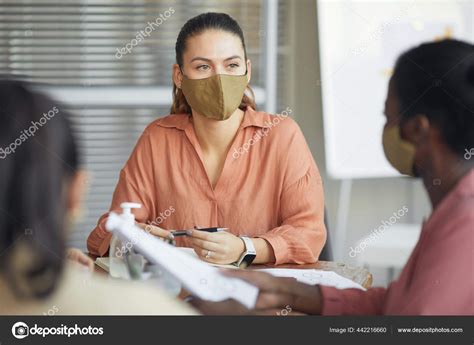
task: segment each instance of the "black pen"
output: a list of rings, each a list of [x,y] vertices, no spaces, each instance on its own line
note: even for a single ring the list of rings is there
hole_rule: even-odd
[[[209,232],[213,233],[216,232],[221,232],[229,230],[229,228],[213,227],[206,228],[202,228],[194,227],[196,228],[192,229],[191,230],[195,230]],[[176,237],[184,236],[188,235],[188,231],[190,230],[177,230],[178,231],[172,231],[173,236]]]

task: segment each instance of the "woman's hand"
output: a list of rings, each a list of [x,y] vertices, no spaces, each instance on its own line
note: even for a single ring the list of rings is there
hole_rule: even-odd
[[[163,240],[169,241],[173,241],[174,237],[171,231],[166,230],[154,225],[142,223],[136,223],[137,226],[149,233]]]
[[[266,273],[247,270],[229,270],[222,273],[227,276],[242,279],[259,288],[259,293],[254,311],[248,310],[237,302],[233,300],[229,300],[221,302],[210,302],[198,300],[192,302],[193,306],[205,314],[219,314],[223,315],[240,314],[257,314],[278,315],[279,310],[281,315],[320,314],[321,312],[321,297],[319,287],[300,283],[292,278],[285,278],[275,277]]]
[[[201,259],[211,263],[220,264],[230,264],[236,262],[244,251],[245,249],[245,245],[242,239],[228,232],[218,232],[212,233],[204,231],[194,230],[188,230],[188,236],[190,236],[192,246],[196,253]]]
[[[68,248],[66,254],[66,258],[82,266],[87,268],[89,271],[93,272],[94,270],[94,261],[88,256],[84,253],[78,249],[74,248]]]

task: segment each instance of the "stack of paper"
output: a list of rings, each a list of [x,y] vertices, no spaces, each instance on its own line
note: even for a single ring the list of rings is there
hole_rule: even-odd
[[[347,278],[341,276],[336,273],[331,271],[327,271],[312,269],[293,269],[273,268],[268,269],[261,269],[257,271],[259,271],[268,273],[278,277],[290,277],[294,278],[298,281],[304,283],[312,285],[322,285],[331,286],[340,289],[355,288],[365,290],[362,286]]]
[[[107,272],[109,272],[110,266],[110,262],[109,264],[110,258],[108,257],[99,257],[95,259],[95,264]],[[178,247],[176,248],[186,254],[198,259],[201,260],[192,248],[184,247]],[[208,263],[209,265],[221,268],[238,269],[238,267],[234,265],[228,264],[226,265],[222,264],[218,264]],[[125,263],[123,263],[123,270],[127,270]]]

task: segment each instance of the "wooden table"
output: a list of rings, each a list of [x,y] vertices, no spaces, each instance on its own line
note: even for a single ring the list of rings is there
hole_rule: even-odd
[[[357,283],[361,285],[366,289],[371,287],[372,283],[372,275],[367,269],[359,267],[352,267],[347,265],[343,263],[334,262],[330,261],[318,261],[317,263],[300,265],[294,264],[287,264],[275,266],[273,265],[251,265],[248,269],[275,268],[286,268],[309,269],[315,269],[327,271],[332,271]],[[96,265],[95,266],[95,271],[100,274],[106,274],[106,271]],[[90,254],[89,255],[94,261],[96,257]]]

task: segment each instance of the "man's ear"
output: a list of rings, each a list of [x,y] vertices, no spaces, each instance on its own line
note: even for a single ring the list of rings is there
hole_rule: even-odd
[[[403,120],[401,132],[402,139],[406,140],[416,145],[420,144],[422,141],[426,140],[429,134],[430,128],[430,122],[428,118],[425,114],[419,114],[409,119],[404,121]]]

